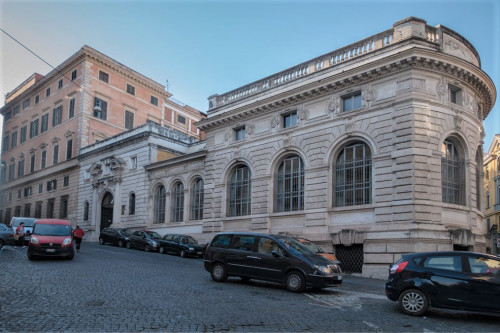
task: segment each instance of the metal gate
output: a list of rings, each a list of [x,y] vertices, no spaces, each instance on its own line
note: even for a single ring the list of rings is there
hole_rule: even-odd
[[[340,265],[343,271],[349,273],[362,273],[362,268],[364,260],[363,244],[354,244],[350,246],[339,245],[335,245],[335,254],[337,258],[341,263]]]

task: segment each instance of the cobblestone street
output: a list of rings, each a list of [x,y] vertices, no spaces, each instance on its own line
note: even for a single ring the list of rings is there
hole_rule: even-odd
[[[277,285],[255,281],[245,282],[233,277],[224,283],[213,282],[205,270],[201,259],[183,259],[177,256],[149,253],[93,243],[82,243],[82,250],[72,261],[60,260],[28,261],[25,249],[6,247],[0,251],[0,332],[149,332],[172,331],[231,332],[278,331],[283,332],[316,331],[355,332],[498,332],[500,316],[432,310],[424,317],[412,317],[401,314],[394,303],[384,296],[384,281],[367,279],[346,275],[344,283],[340,288],[294,294]]]

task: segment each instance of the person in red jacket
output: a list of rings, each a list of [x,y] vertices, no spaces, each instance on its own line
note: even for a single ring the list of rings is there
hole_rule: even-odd
[[[75,230],[73,232],[73,236],[75,240],[76,245],[76,249],[78,253],[80,249],[80,246],[82,239],[84,235],[85,234],[83,230],[77,225]]]

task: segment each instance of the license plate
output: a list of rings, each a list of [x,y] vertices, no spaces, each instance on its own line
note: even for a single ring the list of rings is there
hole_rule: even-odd
[[[57,251],[54,249],[46,249],[46,252],[49,252],[52,253]]]
[[[197,252],[198,255],[201,255],[203,253],[201,252]]]

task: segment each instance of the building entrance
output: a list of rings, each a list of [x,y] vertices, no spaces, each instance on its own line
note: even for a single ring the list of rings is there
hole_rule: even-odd
[[[112,223],[113,219],[113,203],[114,205],[113,195],[109,192],[107,192],[104,196],[102,200],[101,209],[101,216],[100,229],[101,231],[105,228],[109,227]]]

